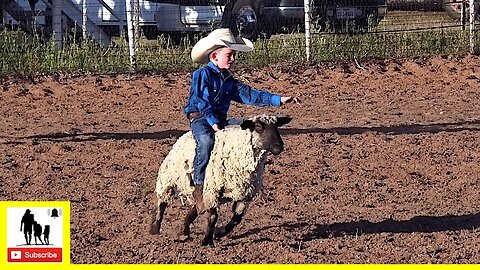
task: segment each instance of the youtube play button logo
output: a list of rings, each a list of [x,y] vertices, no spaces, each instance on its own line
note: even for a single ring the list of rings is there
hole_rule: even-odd
[[[22,258],[22,252],[18,250],[14,250],[16,251],[10,251],[10,255],[9,259],[14,260],[21,260]]]

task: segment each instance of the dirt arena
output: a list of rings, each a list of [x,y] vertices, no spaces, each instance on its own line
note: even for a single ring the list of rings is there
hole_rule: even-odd
[[[274,66],[258,69],[236,69],[237,76],[253,86],[300,97],[304,104],[262,108],[233,105],[230,117],[247,117],[262,113],[290,115],[295,119],[281,130],[287,148],[280,156],[269,156],[263,191],[251,204],[242,222],[233,233],[209,248],[200,247],[206,220],[204,215],[194,224],[191,242],[176,242],[176,234],[188,209],[177,199],[168,207],[161,235],[149,236],[148,229],[154,209],[154,189],[158,167],[179,135],[189,130],[182,111],[189,89],[189,72],[148,75],[61,76],[1,79],[0,84],[0,200],[69,200],[71,204],[71,263],[126,263],[131,264],[188,263],[480,263],[480,57],[440,57],[353,63],[324,64],[317,66]],[[219,223],[223,224],[231,217],[229,204],[223,206]]]

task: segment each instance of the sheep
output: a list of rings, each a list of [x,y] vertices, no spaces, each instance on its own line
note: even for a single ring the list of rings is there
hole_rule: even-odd
[[[293,118],[282,116],[274,116],[260,115],[244,121],[240,126],[230,126],[215,134],[215,143],[206,172],[203,194],[204,207],[208,213],[208,226],[201,246],[214,246],[214,238],[219,239],[232,231],[240,222],[246,211],[248,204],[261,188],[263,183],[263,176],[266,157],[269,152],[278,156],[284,149],[284,144],[277,127],[288,124]],[[178,235],[181,242],[190,239],[190,226],[199,214],[195,205],[192,193],[194,189],[193,178],[193,160],[195,153],[195,142],[190,131],[178,139],[160,166],[156,183],[157,207],[150,229],[150,234],[159,234],[162,220],[169,200],[177,190],[179,197],[194,206],[189,210],[182,228]],[[232,210],[233,216],[227,225],[215,229],[218,216],[218,206],[229,201],[233,202]]]

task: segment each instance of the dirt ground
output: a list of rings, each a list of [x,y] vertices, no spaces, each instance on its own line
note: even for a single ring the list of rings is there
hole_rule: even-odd
[[[190,73],[186,72],[151,75],[100,75],[62,76],[2,79],[0,83],[0,200],[69,200],[71,204],[71,263],[80,263],[188,263],[480,263],[480,57],[457,57],[447,56],[432,58],[329,64],[308,67],[279,65],[258,69],[236,69],[235,75],[253,86],[300,97],[304,104],[262,108],[234,105],[229,114],[233,117],[247,117],[262,113],[290,115],[295,119],[281,130],[287,148],[280,156],[269,156],[262,193],[253,200],[244,219],[233,233],[209,248],[200,247],[206,219],[203,215],[193,226],[192,240],[185,243],[176,242],[176,234],[188,209],[177,199],[168,207],[161,235],[149,235],[148,230],[154,208],[154,189],[158,167],[179,135],[187,131],[188,125],[181,113],[189,88]],[[223,205],[219,222],[223,224],[230,218],[230,205]]]

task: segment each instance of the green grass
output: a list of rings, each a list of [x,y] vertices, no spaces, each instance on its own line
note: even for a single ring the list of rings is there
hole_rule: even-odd
[[[65,45],[62,50],[58,50],[53,41],[44,42],[40,38],[28,36],[18,31],[1,31],[0,36],[0,76],[13,75],[26,75],[38,73],[68,73],[83,72],[106,73],[121,73],[135,70],[129,65],[128,46],[124,39],[118,39],[110,48],[103,48],[91,41],[78,44]],[[447,28],[417,31],[382,32],[353,35],[321,33],[314,34],[312,40],[312,60],[316,62],[360,59],[371,58],[379,59],[420,56],[424,55],[463,54],[468,52],[469,48],[468,30]],[[195,67],[190,58],[190,50],[192,46],[199,37],[183,40],[179,46],[174,46],[167,38],[161,37],[157,40],[141,42],[138,49],[136,70],[151,71],[191,68]],[[254,51],[249,53],[239,53],[238,65],[263,66],[284,62],[295,63],[306,63],[305,52],[305,41],[302,34],[277,35],[268,40],[260,40],[256,42]],[[477,45],[480,39],[477,31]]]
[[[128,57],[125,57],[126,50],[120,45],[116,45],[107,49],[103,49],[93,42],[86,42],[79,44],[72,44],[59,51],[53,41],[44,42],[37,37],[33,37],[26,35],[21,31],[15,32],[5,31],[0,33],[0,75],[19,74],[26,75],[36,73],[52,73],[59,72],[66,73],[82,71],[99,72],[122,72],[129,69]]]
[[[379,59],[407,57],[426,55],[455,54],[462,54],[468,52],[468,32],[457,30],[444,30],[440,31],[399,32],[391,33],[374,33],[352,36],[324,35],[316,36],[313,42],[314,46],[314,59],[317,61],[330,61],[342,59],[346,60],[368,58],[375,58]]]

